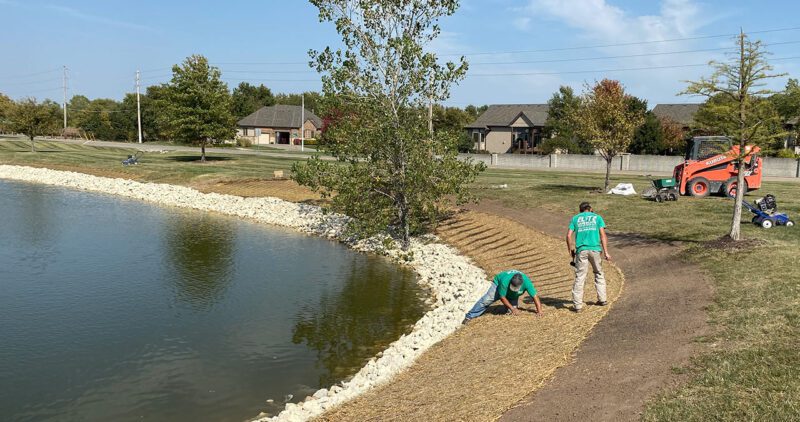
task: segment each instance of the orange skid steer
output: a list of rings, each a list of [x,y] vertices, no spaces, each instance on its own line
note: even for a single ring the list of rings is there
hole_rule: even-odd
[[[681,195],[689,195],[697,197],[704,197],[710,194],[720,194],[732,197],[736,195],[738,170],[737,161],[739,154],[740,145],[733,145],[729,138],[718,136],[693,137],[689,144],[685,162],[675,167],[673,175]],[[745,146],[745,180],[744,193],[760,188],[762,180],[762,158],[758,156],[760,149],[755,146]]]

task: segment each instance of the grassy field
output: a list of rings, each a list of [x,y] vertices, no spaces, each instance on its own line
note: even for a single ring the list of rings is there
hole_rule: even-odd
[[[716,197],[703,199],[681,198],[678,202],[659,204],[634,197],[611,196],[592,192],[602,184],[603,175],[545,172],[488,170],[476,181],[475,192],[480,198],[502,201],[505,205],[522,209],[538,207],[569,214],[576,212],[577,204],[585,199],[592,202],[596,211],[604,215],[611,231],[639,233],[659,239],[681,241],[688,245],[683,259],[698,263],[713,277],[717,297],[709,312],[716,334],[699,340],[707,343],[711,352],[696,358],[691,366],[674,370],[689,373],[691,381],[679,389],[667,392],[650,402],[643,420],[800,420],[800,313],[800,229],[779,227],[767,231],[749,224],[750,214],[745,211],[742,231],[745,238],[759,241],[744,250],[728,250],[712,247],[710,243],[728,232],[732,200]],[[30,153],[27,141],[0,142],[0,164],[17,164],[76,170],[96,174],[159,182],[195,185],[208,180],[271,178],[273,170],[289,170],[293,159],[226,155],[221,151],[210,151],[211,161],[206,164],[196,163],[197,156],[190,153],[146,154],[140,166],[122,167],[120,162],[130,152],[118,149],[85,147],[54,142],[38,142],[39,153]],[[750,200],[767,193],[776,194],[780,209],[800,222],[800,182],[766,182],[761,190],[747,195]],[[649,183],[649,178],[626,175],[613,177],[614,182],[631,182],[640,193]],[[669,306],[670,298],[664,298],[664,306]],[[664,282],[669,282],[669,274],[664,274]],[[507,184],[505,190],[494,187]]]
[[[273,170],[289,170],[294,160],[290,159],[259,156],[225,154],[224,149],[207,149],[208,163],[198,163],[199,155],[188,152],[147,153],[140,159],[141,165],[123,167],[121,163],[129,154],[133,154],[137,151],[116,148],[84,146],[59,142],[36,141],[37,153],[30,152],[30,143],[22,140],[1,140],[0,145],[0,164],[14,164],[44,166],[57,169],[71,167],[77,170],[98,175],[107,175],[115,177],[128,177],[139,180],[190,185],[208,180],[249,179],[273,178]]]

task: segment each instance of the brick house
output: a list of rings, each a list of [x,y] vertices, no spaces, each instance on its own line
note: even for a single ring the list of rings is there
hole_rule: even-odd
[[[298,145],[301,137],[301,124],[302,126],[302,136],[306,139],[318,137],[323,123],[319,117],[306,109],[303,116],[305,121],[301,122],[303,111],[300,106],[288,105],[276,105],[262,108],[238,121],[237,137],[248,138],[255,144],[290,144],[292,140]]]
[[[492,153],[531,153],[538,152],[538,148],[543,139],[543,131],[549,108],[547,104],[507,104],[502,105],[491,105],[473,122],[465,127],[474,144],[474,148],[479,151],[486,151]]]

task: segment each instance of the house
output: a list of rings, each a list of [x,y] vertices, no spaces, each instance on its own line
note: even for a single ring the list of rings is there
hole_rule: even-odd
[[[473,122],[465,127],[474,144],[476,150],[494,153],[530,153],[537,152],[543,137],[543,131],[549,108],[548,104],[507,104],[505,105],[492,105]]]
[[[694,117],[702,104],[696,103],[688,103],[686,104],[657,104],[652,111],[658,118],[667,118],[680,124],[687,134],[694,122]]]
[[[305,139],[318,137],[323,122],[317,115],[299,106],[289,105],[276,105],[261,108],[253,113],[245,117],[238,122],[237,136],[250,139],[255,144],[290,144],[292,139],[299,144],[301,125],[303,133],[302,135]]]

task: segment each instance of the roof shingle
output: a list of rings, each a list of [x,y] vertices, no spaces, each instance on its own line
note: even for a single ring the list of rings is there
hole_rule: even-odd
[[[480,115],[475,121],[465,127],[468,128],[484,128],[492,126],[510,126],[517,118],[521,114],[525,115],[535,126],[543,126],[547,118],[549,107],[547,104],[498,104],[494,105],[490,105],[485,112]]]
[[[299,128],[301,125],[301,106],[287,105],[276,105],[261,108],[253,113],[238,121],[238,125],[241,127],[282,128]],[[317,128],[322,128],[322,120],[316,115],[306,109],[305,114],[305,120],[311,120]]]
[[[655,115],[660,118],[668,118],[685,126],[690,126],[694,121],[694,116],[700,108],[701,104],[690,103],[692,104],[657,104],[653,110],[652,110]]]

